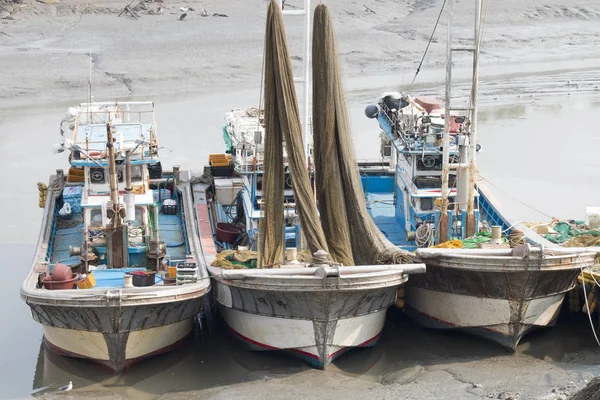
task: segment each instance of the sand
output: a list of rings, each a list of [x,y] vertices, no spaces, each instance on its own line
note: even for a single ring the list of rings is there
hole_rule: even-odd
[[[59,141],[58,124],[66,107],[86,100],[91,61],[94,100],[156,100],[165,163],[199,168],[209,153],[222,151],[220,132],[224,112],[232,108],[258,105],[266,1],[257,0],[174,1],[149,4],[156,15],[140,11],[138,20],[119,15],[127,1],[62,0],[52,4],[29,0],[17,3],[0,0],[0,178],[24,199],[32,199],[23,213],[15,213],[13,192],[0,191],[0,242],[27,246],[35,242],[41,214],[34,209],[37,198],[36,180],[44,180],[54,168],[65,168],[64,159],[50,155],[51,144]],[[132,382],[130,391],[99,378],[77,383],[75,391],[59,398],[146,398],[185,399],[268,398],[425,399],[509,398],[554,400],[568,397],[599,372],[600,355],[590,340],[589,326],[581,328],[576,335],[561,330],[525,343],[515,355],[461,335],[449,336],[420,329],[400,318],[410,329],[396,326],[395,318],[380,348],[385,351],[370,371],[355,372],[364,364],[363,353],[340,361],[323,373],[297,365],[262,369],[223,382],[210,374],[212,384],[196,385],[194,375],[181,381],[181,391],[166,383],[151,391]],[[533,102],[550,108],[569,96],[587,104],[598,104],[600,55],[599,38],[600,3],[590,0],[492,1],[487,14],[481,64],[481,90],[482,118],[521,118]],[[335,21],[360,158],[377,156],[378,146],[373,123],[361,117],[362,108],[385,90],[409,90],[430,95],[442,93],[446,30],[443,18],[415,84],[411,83],[442,2],[438,0],[328,0]],[[466,46],[473,30],[469,12],[473,1],[459,0],[455,6],[456,42]],[[455,58],[456,97],[464,99],[470,60],[465,56]],[[301,20],[290,20],[288,34],[297,69],[302,55]],[[579,174],[570,189],[590,194],[599,174]],[[592,131],[588,131],[590,158],[586,164],[590,172],[599,170],[593,155],[599,144]],[[195,8],[180,22],[180,6]],[[300,0],[288,0],[288,4],[300,6]],[[574,159],[581,146],[573,144]],[[205,8],[209,16],[201,17],[200,9]],[[544,139],[531,139],[532,147]],[[598,124],[591,116],[586,123]],[[561,133],[551,140],[562,141]],[[23,262],[23,276],[29,266]],[[514,170],[515,181],[521,171]]]
[[[171,0],[150,6],[154,10],[162,6],[163,15],[149,15],[141,11],[139,21],[126,16],[117,17],[126,2],[111,0],[102,1],[66,0],[50,5],[30,0],[24,0],[23,4],[0,3],[12,20],[0,19],[0,109],[72,103],[76,99],[86,100],[91,52],[92,78],[95,98],[157,97],[226,92],[232,88],[259,87],[266,4],[265,0],[217,0],[184,2]],[[597,46],[600,6],[595,1],[539,0],[528,2],[511,0],[490,3],[486,20],[481,64],[482,76],[516,76],[550,71],[592,69],[600,63],[600,50]],[[441,1],[335,0],[327,2],[335,19],[340,51],[349,90],[409,88],[440,8]],[[442,18],[417,83],[423,85],[442,78],[441,69],[445,61],[445,26]],[[472,34],[471,14],[472,2],[464,0],[455,5],[455,43],[466,45]],[[295,65],[299,67],[302,54],[301,19],[290,18],[288,34]],[[458,68],[469,64],[468,56],[457,56],[454,61]],[[178,20],[185,5],[194,7],[183,21]],[[201,8],[207,9],[209,17],[200,17]],[[229,17],[211,17],[214,12],[225,14]],[[375,12],[366,12],[365,5]]]

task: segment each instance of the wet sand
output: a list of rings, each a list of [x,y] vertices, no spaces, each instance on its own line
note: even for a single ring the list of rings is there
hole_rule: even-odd
[[[35,182],[44,181],[55,168],[66,168],[66,156],[51,154],[51,145],[59,141],[58,126],[67,106],[86,100],[90,49],[92,53],[94,99],[155,100],[164,165],[180,164],[183,169],[202,167],[209,153],[222,152],[221,126],[224,112],[236,107],[256,106],[259,98],[260,70],[266,1],[218,0],[185,3],[167,0],[164,15],[142,15],[139,21],[117,16],[124,2],[64,0],[55,5],[26,1],[24,7],[11,8],[13,20],[0,20],[0,179],[10,190],[0,191],[0,256],[6,267],[1,293],[7,322],[0,332],[0,398],[88,398],[175,399],[276,398],[419,399],[508,398],[552,400],[565,397],[599,372],[600,354],[586,320],[561,319],[557,327],[527,336],[515,355],[473,336],[421,329],[396,310],[390,311],[383,336],[376,348],[347,353],[324,372],[312,370],[299,361],[280,354],[245,352],[216,322],[211,333],[205,329],[188,348],[147,361],[116,377],[87,362],[58,357],[41,349],[42,329],[31,320],[27,307],[18,297],[18,289],[29,266],[41,219]],[[597,114],[600,103],[600,50],[597,46],[600,8],[594,1],[556,0],[524,2],[493,2],[488,13],[481,64],[480,173],[498,188],[496,194],[517,219],[547,221],[549,216],[583,218],[584,206],[600,204]],[[382,91],[409,89],[415,94],[435,95],[442,94],[445,28],[441,23],[417,83],[409,85],[442,1],[328,1],[336,21],[357,151],[360,158],[378,158],[379,145],[377,125],[363,116],[364,106],[374,102]],[[461,1],[456,5],[457,37],[463,44],[473,28],[461,11],[471,7],[471,2]],[[460,101],[465,99],[468,59],[456,59],[456,94]],[[293,55],[301,55],[297,20],[288,29]],[[72,379],[75,389],[69,394],[56,394],[53,390]],[[180,5],[194,6],[185,21],[178,21]],[[201,7],[230,17],[199,17]],[[535,211],[510,197],[513,196],[540,211]],[[366,12],[363,4],[376,12]]]

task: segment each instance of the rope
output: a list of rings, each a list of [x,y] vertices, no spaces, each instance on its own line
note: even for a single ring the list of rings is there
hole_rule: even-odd
[[[599,347],[600,345],[600,341],[596,332],[591,316],[591,314],[588,302],[587,293],[584,274],[584,268],[580,266],[582,281],[582,285],[584,293],[584,296],[586,304],[586,308],[588,317],[592,331],[593,335]],[[580,255],[576,253],[576,254],[583,263],[583,260]],[[596,284],[598,284],[597,281]],[[595,277],[594,280],[595,282]]]
[[[514,200],[527,207],[553,220],[555,219],[555,218],[551,216],[520,200],[505,191],[501,189],[485,178],[479,174],[480,178],[485,181],[498,190],[510,197]]]
[[[434,229],[432,224],[421,224],[417,229],[415,233],[416,235],[416,243],[418,248],[430,247],[433,246],[435,237],[434,233]]]
[[[518,247],[516,246],[524,245],[526,242],[524,233],[520,230],[514,230],[510,231],[509,238],[509,244],[511,248]]]
[[[444,0],[436,21],[436,22],[429,40],[423,55],[411,84],[414,84],[416,78],[419,73],[423,63],[426,55],[431,43],[442,14],[444,7],[446,3],[446,0]]]

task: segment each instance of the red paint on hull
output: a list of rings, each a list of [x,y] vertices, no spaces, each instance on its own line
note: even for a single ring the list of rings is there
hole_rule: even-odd
[[[241,334],[228,325],[227,325],[233,334],[241,340],[253,346],[266,350],[286,350],[314,360],[319,361],[319,356],[296,348],[288,348],[284,349],[275,347],[256,341]],[[381,330],[378,334],[364,342],[354,346],[343,347],[330,354],[324,362],[323,368],[331,362],[344,351],[357,347],[367,347],[371,345],[380,338],[382,332]]]

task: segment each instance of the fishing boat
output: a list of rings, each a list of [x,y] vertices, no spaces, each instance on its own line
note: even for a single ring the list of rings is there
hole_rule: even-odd
[[[209,292],[210,282],[204,264],[190,184],[180,181],[179,166],[174,166],[172,171],[163,171],[158,152],[159,146],[154,114],[154,104],[150,102],[94,103],[72,107],[61,125],[62,142],[54,149],[69,152],[69,171],[57,170],[47,185],[40,183],[40,206],[44,208],[40,233],[32,266],[21,288],[21,297],[30,307],[33,319],[44,326],[44,341],[48,348],[62,355],[94,360],[118,372],[144,358],[167,351],[185,341],[199,312],[203,309],[204,296]]]
[[[481,43],[481,0],[476,0],[475,35],[472,48],[454,47],[451,34],[452,0],[448,0],[449,16],[445,100],[440,100],[391,92],[383,94],[376,105],[369,105],[365,111],[367,117],[376,119],[381,129],[381,165],[362,166],[362,177],[371,216],[388,238],[398,246],[408,250],[416,250],[416,260],[426,263],[426,273],[410,279],[406,285],[404,298],[397,303],[404,307],[407,314],[425,326],[443,329],[457,329],[481,335],[510,349],[515,349],[522,337],[533,328],[554,325],[566,292],[573,288],[580,270],[593,264],[596,251],[591,249],[561,249],[509,215],[484,182],[477,177],[476,155],[480,148],[477,142],[477,96],[479,55]],[[457,99],[451,99],[452,52],[465,50],[473,53],[473,78],[467,106],[456,107]]]
[[[195,199],[206,198],[205,202],[198,205],[201,237],[214,287],[214,293],[223,319],[233,335],[255,350],[283,350],[300,357],[316,368],[323,368],[350,348],[373,346],[381,335],[387,310],[396,300],[396,293],[400,285],[407,281],[409,273],[422,273],[424,268],[423,264],[381,265],[343,265],[331,263],[327,253],[320,250],[313,253],[303,250],[305,233],[298,214],[298,193],[292,182],[288,154],[284,152],[285,178],[284,196],[285,200],[284,223],[286,258],[275,265],[262,265],[258,232],[269,216],[262,210],[267,196],[263,186],[265,153],[264,144],[270,132],[265,128],[262,109],[235,109],[226,115],[225,140],[229,154],[211,155],[205,182],[194,185]],[[304,80],[305,108],[303,145],[308,159],[312,153],[308,130],[308,80]],[[310,6],[308,0],[301,14],[310,26]],[[306,61],[309,57],[309,41],[305,35]]]

